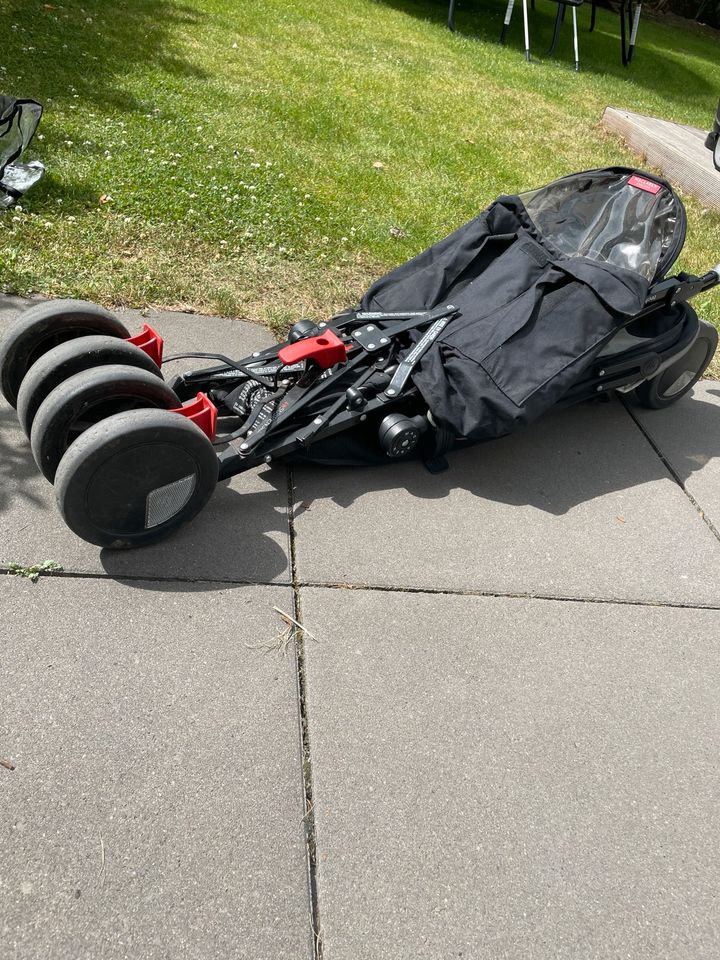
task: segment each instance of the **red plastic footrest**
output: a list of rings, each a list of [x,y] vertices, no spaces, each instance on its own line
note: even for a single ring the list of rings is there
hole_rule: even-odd
[[[146,353],[158,366],[162,366],[162,361],[164,341],[158,332],[152,328],[149,324],[145,323],[140,333],[132,337],[127,338],[127,342],[134,344]]]
[[[211,441],[215,439],[218,411],[215,406],[205,393],[199,392],[194,400],[170,411],[182,415],[196,424]]]
[[[312,337],[305,338],[281,348],[278,352],[278,356],[283,364],[290,365],[306,360],[312,360],[322,368],[327,369],[338,363],[345,362],[347,357],[347,347],[339,337],[331,330],[326,330],[322,334]]]

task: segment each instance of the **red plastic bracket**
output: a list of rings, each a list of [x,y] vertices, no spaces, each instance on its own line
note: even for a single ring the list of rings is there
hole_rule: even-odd
[[[327,369],[338,363],[346,362],[347,356],[347,347],[339,337],[330,329],[319,335],[303,339],[281,348],[278,352],[278,356],[282,363],[286,365],[294,364],[304,360],[312,360],[322,368]]]
[[[158,332],[152,328],[149,324],[145,323],[140,333],[132,337],[127,338],[127,342],[134,344],[146,353],[159,367],[162,363],[164,341]]]
[[[205,393],[199,392],[194,400],[170,411],[182,415],[196,424],[211,441],[215,439],[218,411],[215,406]]]

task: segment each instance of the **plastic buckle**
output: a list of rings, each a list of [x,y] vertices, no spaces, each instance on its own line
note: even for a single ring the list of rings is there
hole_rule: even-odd
[[[195,423],[211,441],[215,439],[218,411],[216,407],[205,393],[199,392],[194,400],[180,407],[168,411],[181,415]]]
[[[162,361],[164,341],[158,332],[152,328],[149,324],[145,323],[142,328],[141,332],[132,337],[126,339],[125,341],[133,344],[142,350],[156,363],[158,367],[162,365]]]
[[[319,335],[303,339],[283,347],[278,352],[279,359],[286,366],[305,360],[312,360],[325,370],[337,364],[345,362],[347,358],[347,348],[343,341],[332,331],[328,329]]]

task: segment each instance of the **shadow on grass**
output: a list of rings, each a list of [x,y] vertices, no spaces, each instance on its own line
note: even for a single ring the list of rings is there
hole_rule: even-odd
[[[107,3],[89,0],[81,5],[76,0],[60,5],[12,1],[3,19],[10,24],[14,43],[5,46],[4,61],[9,75],[19,77],[24,83],[24,89],[15,94],[33,97],[48,105],[82,106],[90,110],[95,106],[104,113],[136,111],[147,112],[151,104],[142,101],[122,87],[124,78],[133,73],[137,65],[157,67],[171,75],[203,78],[207,75],[196,66],[186,61],[174,47],[174,32],[178,24],[192,25],[203,21],[203,15],[196,10],[171,0],[128,0]]]
[[[153,112],[155,103],[141,99],[125,85],[139,69],[155,69],[167,75],[169,85],[181,78],[207,79],[206,71],[185,59],[176,47],[176,27],[201,23],[205,16],[189,7],[169,0],[127,0],[111,3],[87,0],[82,5],[75,0],[59,5],[12,0],[2,18],[13,41],[5,44],[3,56],[5,92],[37,99],[45,106],[46,119],[57,113],[68,118],[68,127],[81,130],[88,113],[119,120],[124,115]],[[33,194],[48,205],[62,199],[65,212],[97,202],[98,186],[65,174],[62,183],[49,173]],[[70,143],[79,136],[53,123],[44,122],[39,129],[46,143],[33,142],[27,156],[57,156],[68,150],[98,153],[104,149],[104,144]],[[170,117],[180,123],[184,118]]]
[[[684,104],[695,103],[706,108],[718,92],[706,72],[642,46],[646,37],[654,44],[661,43],[660,30],[666,43],[670,40],[670,27],[647,20],[641,21],[635,57],[629,68],[623,66],[621,60],[620,23],[618,15],[606,9],[598,9],[595,31],[589,33],[590,3],[578,10],[578,31],[582,72],[612,77],[648,88],[664,99],[676,99]],[[498,43],[506,7],[505,0],[460,0],[456,9],[455,20],[458,33],[467,37]],[[547,60],[557,8],[556,2],[537,1],[535,10],[529,9],[530,38],[533,55],[536,60]],[[448,4],[439,0],[375,0],[379,5],[391,7],[417,18],[434,22],[446,30]],[[673,23],[676,50],[678,35],[686,37],[694,55],[704,59],[713,67],[717,67],[717,54],[709,40],[678,28]],[[521,1],[517,0],[507,38],[508,47],[516,50],[520,58],[524,58],[524,46]],[[571,17],[569,13],[562,28],[558,48],[552,60],[567,64],[569,70],[573,69]]]

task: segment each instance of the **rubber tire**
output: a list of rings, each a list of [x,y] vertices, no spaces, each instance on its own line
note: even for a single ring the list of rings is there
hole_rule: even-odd
[[[79,372],[63,382],[48,395],[39,408],[33,422],[30,438],[33,455],[42,473],[52,483],[63,455],[78,436],[71,436],[79,422],[85,419],[89,426],[114,414],[140,408],[173,409],[181,405],[177,395],[164,381],[148,371],[125,365],[108,365]]]
[[[671,406],[692,389],[696,382],[700,379],[712,360],[718,344],[718,331],[712,324],[701,320],[699,334],[688,355],[684,356],[673,365],[654,378],[639,385],[634,391],[636,399],[641,406],[651,409],[661,409]],[[688,359],[692,360],[695,370],[693,377],[682,388],[671,394],[666,393],[667,389],[685,370]]]
[[[314,320],[304,319],[295,323],[290,329],[288,337],[288,342],[293,343],[320,332],[318,327]]]
[[[0,344],[0,391],[11,406],[15,407],[20,386],[28,370],[41,355],[61,343],[81,336],[99,334],[123,339],[130,337],[127,328],[112,314],[103,308],[89,302],[77,300],[60,300],[40,303],[26,310],[10,328]]]
[[[179,414],[156,410],[136,410],[114,415],[90,427],[68,450],[58,469],[55,488],[57,504],[68,527],[83,540],[106,548],[123,549],[145,545],[162,539],[195,516],[207,503],[218,481],[218,459],[212,444],[197,426]],[[161,486],[184,479],[185,468],[178,469],[183,462],[194,463],[196,474],[195,486],[188,500],[166,520],[150,528],[136,529],[138,517],[147,516],[149,493]],[[105,511],[116,514],[116,518],[101,516]]]
[[[112,364],[120,364],[146,370],[162,379],[160,368],[142,349],[122,339],[105,336],[88,336],[63,343],[44,354],[30,368],[22,381],[17,397],[17,415],[21,426],[29,438],[36,412],[48,394],[65,380],[84,370]]]

